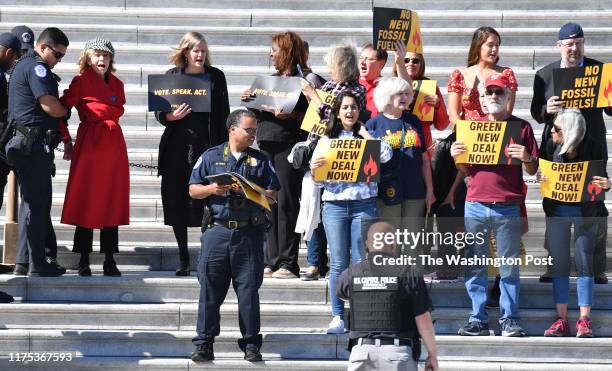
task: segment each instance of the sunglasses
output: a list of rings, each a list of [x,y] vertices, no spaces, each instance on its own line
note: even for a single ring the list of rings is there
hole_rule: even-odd
[[[57,60],[61,60],[65,55],[65,53],[62,53],[55,50],[54,48],[49,45],[46,46],[52,51],[54,56]]]
[[[247,134],[252,135],[256,135],[257,128],[247,128],[241,127]]]
[[[552,128],[553,132],[558,134],[558,133],[562,132],[562,129],[560,127],[553,125]]]
[[[485,93],[487,96],[491,96],[495,94],[495,95],[500,96],[501,96],[505,94],[505,90],[503,89],[487,89],[485,92]]]
[[[409,64],[411,63],[415,65],[421,64],[419,63],[421,62],[420,58],[405,58],[404,61],[405,64]]]

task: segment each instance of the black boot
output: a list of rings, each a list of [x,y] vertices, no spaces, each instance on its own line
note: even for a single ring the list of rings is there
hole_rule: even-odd
[[[108,253],[107,252],[105,261],[103,267],[103,271],[105,276],[112,276],[117,277],[121,276],[121,272],[118,269],[116,263],[113,258],[113,254],[112,253]]]
[[[87,252],[81,252],[81,255],[78,266],[78,274],[81,276],[88,277],[92,275],[91,268],[90,270],[89,263],[89,253]]]
[[[180,268],[176,270],[175,274],[177,275],[175,276],[190,276],[191,270],[190,264],[189,261],[181,261],[180,266]]]
[[[197,346],[195,351],[193,352],[191,357],[192,361],[197,362],[203,362],[215,360],[213,348],[213,343],[205,343]]]

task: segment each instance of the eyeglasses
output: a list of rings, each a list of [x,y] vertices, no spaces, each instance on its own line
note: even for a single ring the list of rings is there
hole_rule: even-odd
[[[572,41],[561,41],[560,44],[565,47],[569,49],[571,49],[575,47],[579,48],[583,46],[584,44],[584,40],[574,40]]]
[[[421,62],[420,58],[405,58],[404,61],[405,64],[409,64],[411,63],[415,65],[421,64],[419,63]]]
[[[360,56],[359,61],[365,61],[371,63],[378,61],[377,59],[373,58],[366,57],[362,56]]]
[[[555,125],[552,126],[552,130],[554,133],[558,133],[557,134],[562,132],[562,129],[559,127]]]
[[[485,93],[487,96],[491,96],[495,94],[497,96],[501,96],[505,94],[505,90],[503,89],[486,89]]]
[[[247,134],[252,135],[256,135],[257,128],[247,128],[241,127],[241,129],[243,129]]]
[[[61,60],[65,55],[65,53],[62,53],[57,51],[52,47],[49,45],[46,46],[52,51],[52,52],[54,56],[57,60]]]

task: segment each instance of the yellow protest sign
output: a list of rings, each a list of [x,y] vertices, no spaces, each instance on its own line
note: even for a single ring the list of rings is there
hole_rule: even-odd
[[[612,106],[612,63],[607,64],[568,68],[553,69],[553,75],[554,91],[561,101],[563,108],[603,108]]]
[[[435,95],[437,82],[434,80],[413,80],[413,86],[414,96],[416,97],[413,101],[409,110],[423,122],[431,122],[433,119],[435,108],[424,101],[424,98],[429,95]]]
[[[315,181],[346,182],[378,182],[380,178],[380,156],[381,144],[379,140],[370,140],[346,138],[338,139],[334,139],[322,138],[318,143],[313,154],[313,158],[325,157],[327,161],[325,165],[313,171],[313,177]]]
[[[603,161],[597,161],[566,163],[551,162],[539,158],[539,169],[545,180],[541,181],[540,186],[540,191],[542,196],[554,200],[566,202],[577,202],[597,201],[605,199],[605,193],[602,188],[593,184],[592,181],[593,176],[604,176],[604,168]]]
[[[374,7],[373,12],[373,44],[376,49],[395,50],[395,41],[402,41],[406,46],[406,51],[423,54],[423,46],[419,18],[417,12],[405,9]]]
[[[320,136],[324,136],[327,128],[327,122],[322,120],[321,119],[317,112],[318,106],[315,102],[310,102],[301,125],[301,129],[308,132]],[[331,94],[318,89],[316,91],[322,102],[328,105],[333,105],[335,97]]]
[[[520,135],[521,127],[519,123],[500,121],[477,121],[459,120],[456,125],[457,141],[462,143],[467,147],[467,151],[454,160],[458,163],[463,163],[487,165],[495,165],[499,164],[510,165],[519,165],[522,163],[518,159],[514,159],[508,156],[507,152],[509,144],[520,144]]]
[[[242,191],[247,199],[256,203],[271,212],[270,202],[274,200],[268,198],[265,189],[253,182],[248,180],[240,174],[233,172],[229,172],[227,173],[223,173],[212,175],[205,177],[212,183],[216,183],[220,185],[230,185],[235,193]]]

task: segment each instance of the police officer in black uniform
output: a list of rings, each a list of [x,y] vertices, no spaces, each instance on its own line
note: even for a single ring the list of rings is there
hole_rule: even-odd
[[[361,262],[351,266],[341,274],[337,286],[338,297],[350,301],[350,324],[349,347],[351,351],[348,370],[417,370],[417,364],[421,350],[420,338],[422,339],[428,352],[425,370],[438,370],[437,353],[434,330],[430,313],[432,305],[424,280],[408,267],[385,264],[384,258],[393,258],[395,253],[395,245],[387,243],[383,237],[386,233],[395,234],[395,229],[390,223],[379,221],[372,224],[368,230],[366,241],[368,252],[367,258]]]
[[[229,141],[204,152],[195,165],[191,176],[189,192],[192,198],[206,199],[212,219],[203,221],[204,232],[201,237],[201,251],[198,266],[198,278],[201,285],[197,325],[197,336],[192,340],[197,349],[192,355],[192,361],[201,362],[214,359],[213,346],[214,338],[220,334],[220,307],[227,293],[231,279],[238,299],[240,329],[243,337],[238,343],[248,361],[261,361],[260,309],[258,291],[262,283],[264,266],[263,245],[267,222],[263,207],[245,198],[243,194],[230,186],[211,182],[205,177],[217,174],[235,172],[263,188],[271,199],[275,199],[279,184],[275,171],[269,160],[263,153],[251,148],[257,128],[256,116],[251,111],[238,109],[229,114],[226,124],[229,132]]]
[[[58,77],[50,71],[65,55],[69,42],[65,34],[57,28],[47,28],[39,36],[35,49],[25,54],[19,61],[13,70],[9,84],[9,110],[8,121],[15,126],[15,135],[6,146],[7,161],[16,169],[21,190],[21,202],[19,215],[20,245],[27,243],[29,250],[29,276],[59,276],[65,273],[65,269],[57,265],[54,260],[48,262],[45,257],[45,249],[49,243],[56,240],[50,217],[52,194],[51,177],[54,170],[53,151],[61,139],[58,129],[59,118],[67,116],[67,111],[58,98]]]

